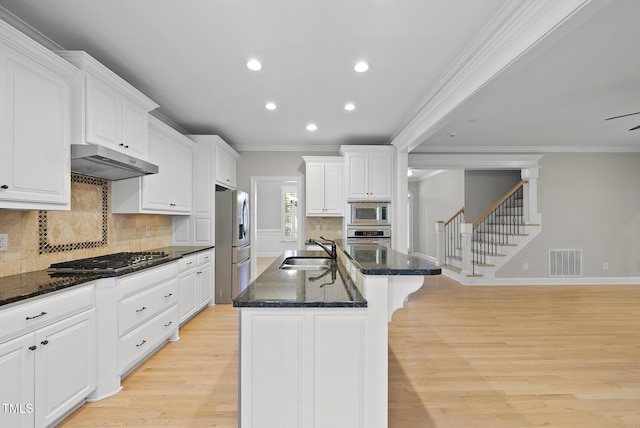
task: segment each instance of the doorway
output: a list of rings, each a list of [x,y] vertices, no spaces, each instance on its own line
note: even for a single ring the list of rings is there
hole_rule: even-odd
[[[284,251],[291,249],[302,249],[303,216],[301,214],[303,207],[301,203],[302,197],[302,177],[251,177],[251,224],[255,226],[251,228],[252,239],[251,268],[251,280],[255,279],[267,266]]]

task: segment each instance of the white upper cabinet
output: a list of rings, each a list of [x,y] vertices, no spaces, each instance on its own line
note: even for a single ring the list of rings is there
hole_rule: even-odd
[[[232,190],[236,190],[236,163],[239,156],[237,152],[236,152],[221,139],[216,142],[215,153],[216,158],[215,169],[215,180],[217,184]]]
[[[366,146],[341,146],[341,153],[345,155],[346,175],[346,199],[352,201],[367,200],[390,201],[392,197],[394,178],[393,171],[394,147]]]
[[[344,159],[341,157],[325,157],[303,156],[306,166],[306,216],[343,216],[345,203],[343,189]]]
[[[80,68],[81,72],[73,87],[73,99],[72,144],[92,143],[104,146],[144,160],[148,160],[148,113],[159,106],[128,83],[83,51],[59,51],[58,55]]]
[[[150,175],[112,182],[112,213],[137,213],[178,214],[191,215],[192,207],[193,169],[193,150],[194,142],[154,117],[149,117],[149,161],[159,166],[159,173]]]
[[[0,209],[43,210],[70,210],[70,85],[79,70],[4,22],[0,22]]]

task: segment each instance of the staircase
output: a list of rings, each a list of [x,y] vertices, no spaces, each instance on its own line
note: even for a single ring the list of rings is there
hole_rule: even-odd
[[[439,248],[442,243],[444,257],[438,257],[444,274],[466,285],[492,284],[496,271],[539,234],[541,230],[541,224],[534,224],[526,220],[530,217],[524,195],[527,181],[523,179],[473,223],[466,223],[464,219],[464,208],[459,211],[439,229]]]

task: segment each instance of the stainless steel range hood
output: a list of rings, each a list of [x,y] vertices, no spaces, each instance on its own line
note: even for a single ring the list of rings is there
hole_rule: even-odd
[[[75,144],[71,146],[71,172],[79,174],[113,181],[142,176],[150,174],[156,174],[159,170],[158,166],[117,151],[99,145],[87,144]]]

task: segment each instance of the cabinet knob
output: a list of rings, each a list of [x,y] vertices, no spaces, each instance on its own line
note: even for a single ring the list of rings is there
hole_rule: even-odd
[[[124,143],[120,143],[119,145],[120,147],[124,147]]]
[[[9,187],[9,186],[5,184],[1,186],[0,187],[0,188],[4,189],[8,189]]]
[[[46,345],[50,342],[47,340],[45,340],[41,342],[42,345]]]
[[[130,147],[127,145],[125,145],[124,148],[127,149]]]
[[[37,346],[33,345],[28,348],[28,349],[32,351],[35,351],[37,348]]]

